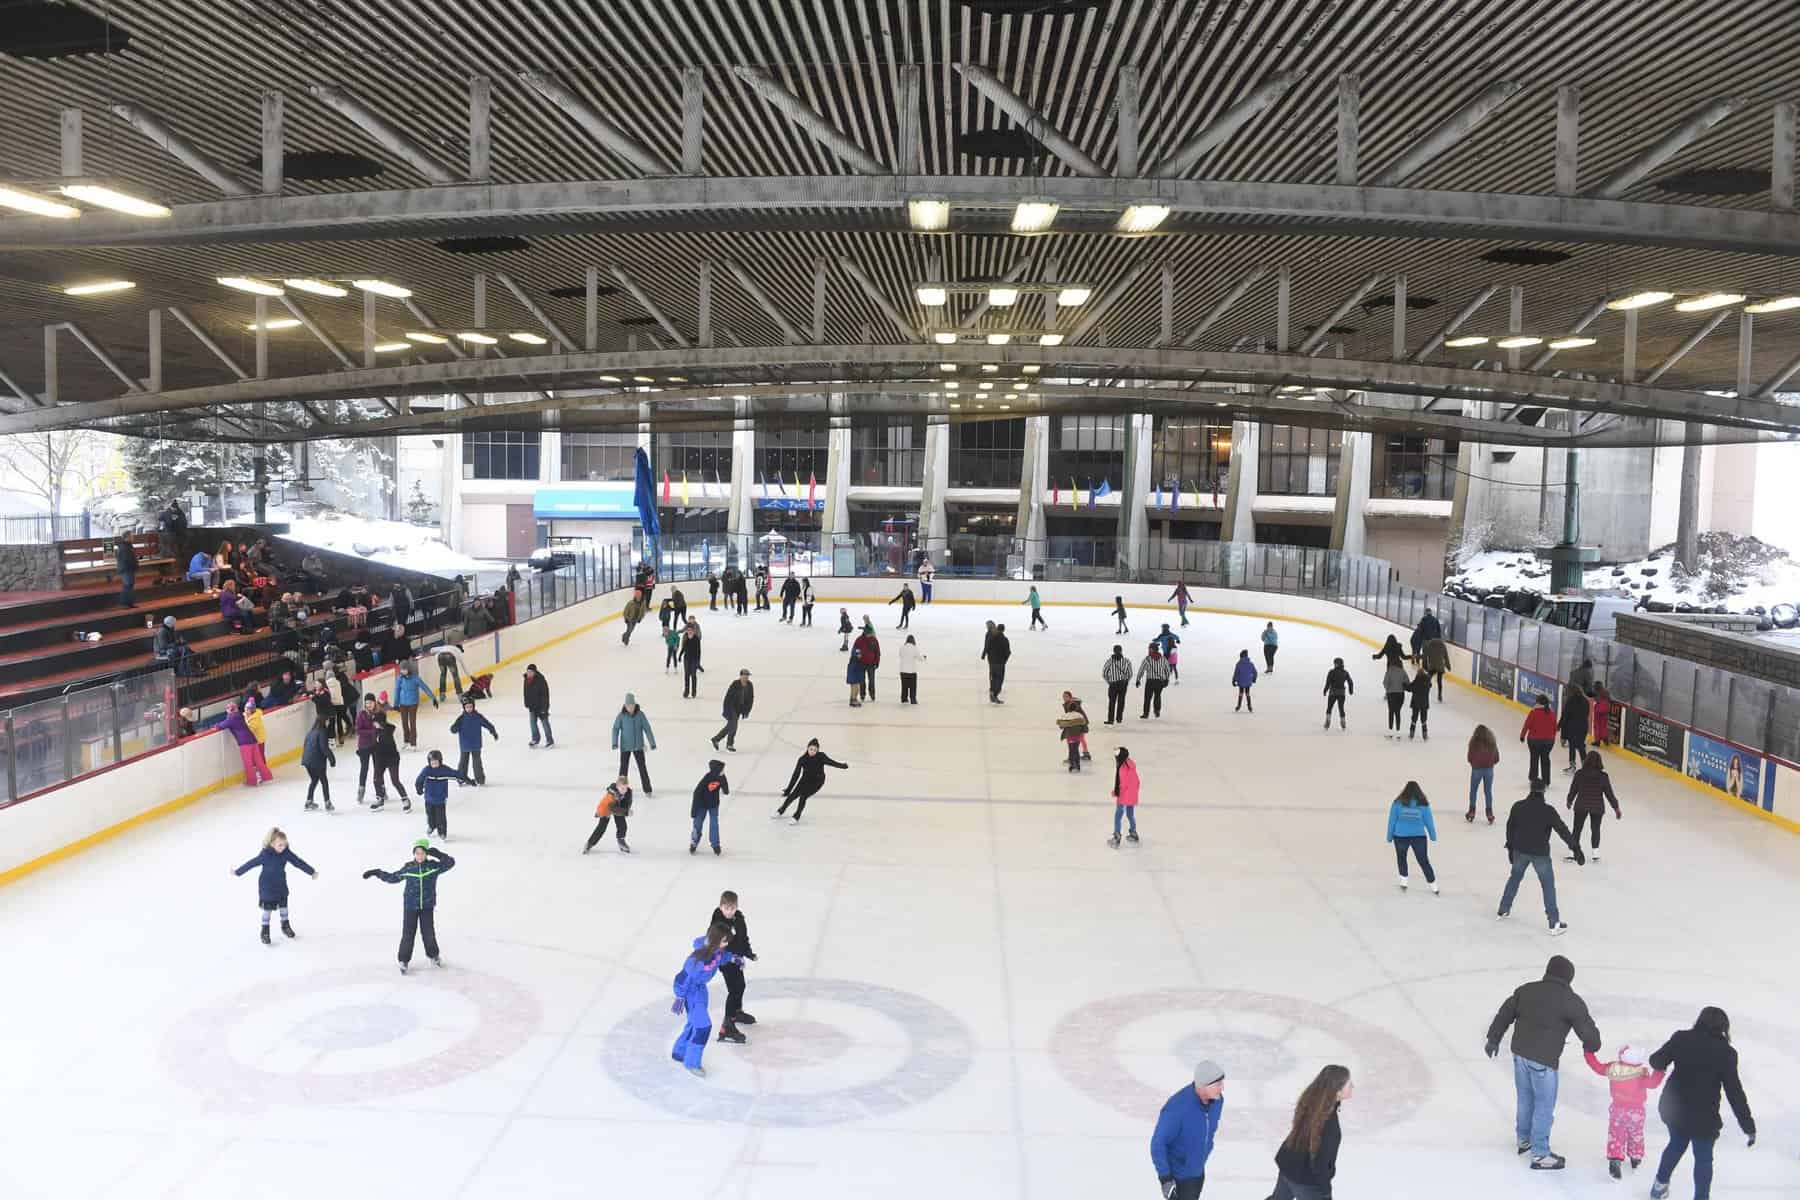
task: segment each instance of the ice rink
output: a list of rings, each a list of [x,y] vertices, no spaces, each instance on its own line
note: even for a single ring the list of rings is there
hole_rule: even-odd
[[[1465,739],[1478,719],[1500,732],[1500,821],[1526,775],[1516,710],[1453,685],[1425,743],[1386,742],[1373,648],[1324,629],[1284,622],[1278,668],[1255,687],[1255,715],[1232,713],[1229,670],[1262,621],[1196,612],[1161,719],[1101,727],[1113,623],[1103,607],[1046,607],[1050,632],[1028,633],[1025,607],[939,604],[917,612],[922,704],[898,707],[896,609],[868,604],[885,647],[875,704],[848,709],[833,602],[808,629],[706,611],[703,696],[684,702],[651,623],[623,648],[614,623],[543,652],[559,746],[529,751],[516,668],[501,675],[486,790],[453,789],[437,925],[448,967],[395,970],[401,891],[358,876],[402,863],[425,818],[355,807],[353,750],[332,773],[339,815],[301,814],[304,773],[290,763],[265,790],[230,789],[0,889],[0,959],[5,971],[0,1197],[329,1197],[369,1192],[454,1197],[1149,1197],[1156,1182],[1146,1148],[1157,1109],[1206,1056],[1227,1068],[1226,1106],[1206,1196],[1262,1200],[1295,1096],[1324,1063],[1349,1065],[1358,1089],[1345,1111],[1337,1196],[1421,1200],[1646,1195],[1663,1128],[1650,1116],[1650,1161],[1623,1185],[1605,1177],[1606,1083],[1566,1052],[1554,1142],[1569,1170],[1535,1176],[1513,1152],[1511,1059],[1482,1056],[1486,1024],[1507,993],[1565,953],[1611,1053],[1625,1041],[1653,1048],[1709,1003],[1728,1009],[1762,1139],[1749,1151],[1726,1118],[1715,1196],[1800,1197],[1800,975],[1792,924],[1800,905],[1800,840],[1619,756],[1609,762],[1626,815],[1606,824],[1602,863],[1557,866],[1567,937],[1550,940],[1529,878],[1509,924],[1493,920],[1505,869],[1501,825],[1464,824]],[[703,1082],[669,1061],[671,979],[725,887],[740,892],[759,959],[750,969],[748,1046],[710,1045]],[[627,689],[637,692],[660,741],[630,829],[635,854],[579,854],[612,767],[607,729]],[[722,692],[741,665],[753,670],[757,703],[730,755],[723,858],[687,855],[689,793],[708,760]],[[1388,801],[1409,777],[1422,782],[1437,811],[1441,895],[1399,892],[1385,830]],[[231,877],[276,823],[323,878],[289,874],[298,941],[258,944],[255,876]],[[797,827],[768,816],[810,736],[843,761]],[[1111,753],[1128,744],[1143,773],[1142,844],[1109,849]],[[1053,726],[1064,687],[1083,697],[1095,721],[1091,770],[1070,776]],[[1347,733],[1319,729],[1322,678],[1334,654],[1347,658],[1357,685]],[[1014,646],[1003,707],[986,703],[983,619],[1005,620]],[[454,749],[447,710],[425,710],[421,746]],[[1126,645],[1134,660],[1163,615],[1140,609]],[[1692,1195],[1685,1163],[1672,1194]],[[402,763],[409,789],[423,752]]]

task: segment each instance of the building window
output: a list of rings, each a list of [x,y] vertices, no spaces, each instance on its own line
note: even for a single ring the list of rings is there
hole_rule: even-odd
[[[1263,424],[1260,428],[1260,464],[1258,490],[1260,494],[1311,495],[1326,496],[1335,494],[1342,437],[1341,431],[1281,425]]]
[[[855,483],[870,486],[922,486],[926,421],[924,417],[869,417],[853,418],[851,430],[852,450],[852,479]]]
[[[1195,491],[1223,496],[1228,484],[1232,431],[1231,425],[1177,417],[1158,417],[1153,431],[1151,489],[1153,493],[1159,488],[1182,493],[1184,500]]]
[[[1400,434],[1375,435],[1371,468],[1371,496],[1378,498],[1446,500],[1453,499],[1459,443],[1454,440],[1430,439],[1420,436]]]
[[[1051,481],[1059,485],[1068,480],[1084,490],[1098,486],[1104,480],[1116,487],[1122,482],[1125,444],[1130,418],[1122,415],[1053,417],[1048,471]]]
[[[731,481],[733,434],[729,429],[656,433],[653,438],[659,470],[666,471],[676,480],[685,472],[692,483],[702,482],[727,484]]]
[[[823,416],[815,419],[771,421],[758,421],[755,430],[755,455],[758,478],[767,480],[772,488],[778,479],[791,488],[796,482],[803,489],[814,479],[822,489],[827,479],[829,456],[829,426]]]
[[[536,432],[505,431],[469,432],[463,435],[463,475],[465,479],[516,480],[537,480],[540,476],[540,453],[541,435]]]
[[[975,488],[1019,488],[1027,423],[1022,419],[963,421],[950,425],[949,486]]]
[[[561,479],[565,481],[614,481],[635,479],[635,453],[638,446],[638,435],[634,432],[564,432],[561,438]]]

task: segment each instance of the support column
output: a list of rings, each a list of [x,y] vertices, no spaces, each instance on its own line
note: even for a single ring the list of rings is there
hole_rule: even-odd
[[[1048,463],[1050,444],[1050,418],[1046,416],[1027,417],[1015,531],[1015,538],[1023,540],[1023,566],[1029,577],[1045,557],[1046,522],[1043,507],[1043,495],[1048,483]]]
[[[928,421],[924,450],[924,465],[919,516],[921,544],[934,566],[944,567],[947,557],[947,510],[948,460],[951,437],[948,424]]]
[[[821,552],[829,553],[832,535],[849,533],[848,496],[850,480],[851,432],[848,426],[840,427],[834,425],[828,432],[828,454],[827,477],[824,488],[824,508],[821,514]],[[839,394],[829,397],[828,408],[842,410],[846,398]],[[805,487],[805,481],[801,481],[800,487]]]
[[[733,435],[733,467],[730,485],[727,532],[733,546],[742,548],[754,532],[755,436],[748,401],[738,401]]]
[[[1366,545],[1366,510],[1371,488],[1372,435],[1365,432],[1347,432],[1342,439],[1330,548],[1352,554],[1364,554]]]
[[[1134,578],[1145,562],[1149,519],[1146,507],[1149,497],[1151,451],[1154,417],[1147,414],[1132,414],[1125,430],[1124,476],[1120,489],[1120,509],[1117,533],[1118,563],[1128,578]]]
[[[1686,425],[1680,482],[1676,546],[1676,560],[1690,571],[1698,564],[1698,550],[1697,542],[1700,492],[1700,470],[1703,447],[1701,443],[1701,425],[1689,421]]]
[[[1220,535],[1222,540],[1250,543],[1255,541],[1253,509],[1257,495],[1260,452],[1259,440],[1260,428],[1257,422],[1234,421],[1227,492]]]

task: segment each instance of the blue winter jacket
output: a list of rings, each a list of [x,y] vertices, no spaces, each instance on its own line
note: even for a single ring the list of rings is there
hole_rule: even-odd
[[[1247,658],[1240,658],[1235,665],[1232,677],[1233,686],[1243,688],[1251,687],[1258,678],[1258,672],[1253,663]]]
[[[188,565],[188,577],[205,577],[213,568],[213,557],[202,550],[193,555]]]
[[[1160,1112],[1152,1137],[1151,1150],[1153,1163],[1159,1179],[1187,1180],[1202,1177],[1211,1152],[1224,1105],[1223,1097],[1210,1102],[1202,1102],[1193,1086],[1185,1086],[1167,1101]]]
[[[1391,842],[1398,838],[1428,836],[1432,841],[1438,838],[1432,811],[1428,805],[1418,804],[1407,806],[1396,800],[1391,804],[1388,824],[1387,841]]]
[[[397,706],[413,706],[420,703],[423,689],[421,680],[417,673],[410,672],[403,674],[397,674],[394,687],[394,701]],[[432,703],[436,705],[436,697],[432,696]]]
[[[1279,641],[1278,632],[1272,628],[1266,628],[1261,633],[1261,642],[1265,645],[1273,646],[1278,644]]]
[[[625,751],[639,751],[647,748],[656,749],[654,732],[641,705],[635,714],[622,709],[615,718],[611,732],[612,749]]]
[[[691,1024],[694,1016],[705,1017],[708,1005],[707,987],[721,965],[740,963],[740,956],[724,948],[712,959],[698,960],[697,954],[705,944],[705,938],[694,938],[693,951],[684,962],[673,980],[673,993],[676,999],[683,1001]]]
[[[1170,630],[1164,630],[1151,639],[1160,646],[1162,655],[1167,658],[1171,651],[1179,647],[1181,641],[1180,637]]]
[[[259,902],[281,904],[287,901],[289,895],[285,867],[290,863],[309,875],[316,875],[316,871],[289,848],[279,853],[265,846],[256,856],[234,870],[234,874],[240,877],[256,866],[261,868],[258,882]]]
[[[414,786],[426,804],[443,804],[447,802],[450,781],[455,780],[467,784],[473,783],[471,779],[461,772],[447,765],[441,763],[436,765],[427,765],[419,772]]]
[[[494,738],[498,739],[497,729],[486,717],[478,712],[471,713],[465,711],[457,716],[450,728],[452,732],[457,733],[459,742],[459,750],[466,752],[475,752],[482,750],[482,741],[481,732],[484,727]]]

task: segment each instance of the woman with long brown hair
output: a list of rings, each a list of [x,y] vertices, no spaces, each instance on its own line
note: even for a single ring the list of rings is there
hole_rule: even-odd
[[[1472,823],[1475,817],[1477,795],[1478,789],[1485,787],[1486,815],[1488,824],[1494,824],[1493,795],[1494,770],[1500,758],[1496,738],[1490,728],[1479,723],[1472,732],[1467,748],[1467,761],[1471,770],[1469,788],[1468,808],[1465,814],[1465,821]]]
[[[1329,1200],[1342,1135],[1337,1113],[1341,1104],[1355,1094],[1348,1068],[1335,1064],[1324,1067],[1297,1100],[1291,1130],[1275,1156],[1279,1176],[1269,1200]]]

